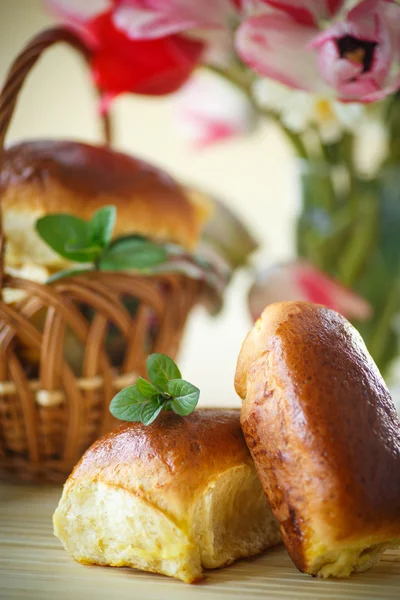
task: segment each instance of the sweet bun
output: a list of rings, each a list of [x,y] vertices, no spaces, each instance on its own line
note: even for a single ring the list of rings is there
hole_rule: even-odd
[[[193,203],[189,194],[165,173],[143,162],[125,154],[100,146],[94,146],[76,142],[43,140],[26,142],[15,145],[6,150],[0,175],[0,190],[3,214],[3,227],[7,239],[6,260],[9,266],[18,266],[28,261],[44,266],[57,268],[64,265],[65,261],[40,240],[34,229],[36,220],[43,215],[53,213],[69,213],[88,220],[96,210],[105,205],[112,204],[117,207],[117,220],[114,232],[115,237],[136,233],[150,237],[155,240],[174,242],[190,250],[197,244],[204,219],[208,214],[199,201]]]
[[[274,514],[280,523],[283,540],[295,564],[301,571],[320,576],[347,576],[353,571],[363,571],[375,564],[385,548],[400,545],[400,422],[386,385],[358,333],[346,319],[328,308],[301,302],[285,302],[268,306],[247,337],[241,350],[237,366],[235,388],[243,400],[241,419],[243,432]]]
[[[96,442],[85,454],[66,482],[60,502],[53,518],[55,533],[75,560],[82,563],[131,567],[172,576],[189,583],[202,578],[202,568],[216,568],[229,564],[242,557],[252,556],[280,541],[279,527],[273,517],[241,432],[239,410],[198,410],[183,419],[171,412],[164,413],[151,425],[146,427],[140,423],[125,424]]]

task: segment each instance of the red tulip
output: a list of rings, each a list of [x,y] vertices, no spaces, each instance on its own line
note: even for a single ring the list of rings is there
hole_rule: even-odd
[[[355,293],[351,290],[305,261],[297,260],[286,264],[278,265],[259,273],[249,293],[249,307],[253,321],[257,320],[264,309],[266,305],[276,302],[295,300],[302,300],[324,305],[342,314],[346,317],[361,320],[366,320],[372,316],[372,307],[366,300]]]
[[[111,99],[124,92],[156,96],[168,94],[176,91],[184,84],[201,58],[204,47],[203,43],[181,34],[168,35],[151,40],[134,40],[129,38],[125,32],[115,26],[114,14],[121,2],[116,0],[112,3],[106,0],[92,0],[87,3],[68,0],[52,0],[51,5],[68,24],[78,31],[84,41],[92,51],[91,66],[94,79],[102,94],[102,109],[106,110]]]

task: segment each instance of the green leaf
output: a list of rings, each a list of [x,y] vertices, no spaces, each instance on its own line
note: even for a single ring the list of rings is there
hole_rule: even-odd
[[[113,416],[121,420],[137,422],[141,420],[141,412],[145,403],[149,402],[139,391],[136,385],[134,385],[123,389],[113,398],[110,404],[110,411]]]
[[[181,379],[173,379],[168,382],[167,387],[167,391],[173,398],[171,402],[172,409],[177,415],[186,416],[193,412],[198,402],[200,394],[200,390],[189,382]]]
[[[79,250],[68,250],[67,248],[69,243],[77,244],[86,248],[88,243],[88,224],[83,220],[68,214],[53,214],[42,217],[36,221],[36,230],[42,239],[56,252],[63,257],[76,262],[92,262],[92,255],[86,251],[81,253]]]
[[[110,243],[116,219],[116,207],[113,205],[108,205],[99,209],[93,216],[89,224],[90,239],[94,244],[98,244],[103,249],[107,247]]]
[[[156,353],[149,356],[146,363],[149,377],[151,381],[156,387],[162,391],[166,391],[168,382],[172,379],[181,379],[181,374],[178,367],[172,359],[166,355],[160,353]]]
[[[143,424],[147,426],[153,422],[161,412],[163,408],[163,403],[159,404],[158,402],[153,402],[147,401],[143,406],[141,414],[141,420]]]
[[[114,244],[104,251],[99,263],[99,268],[103,270],[127,270],[132,269],[145,270],[165,262],[168,257],[166,249],[162,246],[148,241],[139,237],[132,237],[130,238],[124,238],[115,242]]]
[[[98,245],[92,243],[88,241],[82,242],[84,241],[69,240],[65,246],[65,250],[70,253],[74,253],[78,252],[84,254],[88,256],[99,255],[104,249]]]
[[[152,384],[140,376],[137,380],[136,384],[138,389],[143,396],[149,399],[151,399],[158,391],[156,387]]]
[[[91,269],[86,269],[84,268],[80,269],[76,269],[72,268],[56,272],[48,278],[46,282],[47,284],[52,283],[61,279],[71,277],[78,276],[84,274],[85,274],[91,271]]]
[[[171,358],[163,354],[151,354],[147,360],[147,368],[152,384],[139,376],[136,385],[124,389],[115,396],[110,405],[110,411],[117,418],[128,421],[140,421],[147,426],[155,420],[162,410],[172,410],[177,414],[181,416],[189,415],[196,407],[200,393],[199,389],[188,382],[181,379],[181,375],[177,366]]]

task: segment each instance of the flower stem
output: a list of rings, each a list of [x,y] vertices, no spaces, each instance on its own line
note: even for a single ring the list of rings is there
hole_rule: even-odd
[[[400,302],[400,288],[397,282],[394,281],[383,311],[377,324],[374,332],[368,344],[368,348],[375,361],[379,364],[386,347],[387,342],[391,332],[392,319],[398,310]]]
[[[285,135],[294,148],[297,154],[302,158],[308,159],[308,154],[304,143],[299,135],[293,132],[283,124],[281,120],[277,114],[260,106],[252,94],[251,87],[255,77],[244,77],[242,72],[237,73],[232,70],[226,70],[213,65],[204,65],[208,70],[213,72],[224,78],[243,92],[255,110],[264,117],[273,121],[278,124]]]
[[[376,243],[378,233],[377,228],[379,221],[379,211],[374,194],[367,190],[362,194],[359,192],[362,202],[356,216],[350,212],[349,216],[351,224],[351,229],[347,242],[342,249],[338,263],[338,273],[342,282],[349,287],[353,287],[357,279],[367,263]],[[350,208],[353,201],[350,197]]]

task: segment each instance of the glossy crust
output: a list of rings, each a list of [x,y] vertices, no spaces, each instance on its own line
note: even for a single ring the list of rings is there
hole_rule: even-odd
[[[186,418],[179,417],[172,412],[163,412],[150,428],[140,423],[126,423],[93,444],[74,469],[68,481],[78,480],[88,477],[120,487],[132,493],[139,493],[152,503],[165,509],[179,521],[184,516],[196,493],[218,474],[240,464],[253,464],[244,441],[237,410],[197,410]],[[160,496],[160,486],[164,490]]]
[[[25,226],[27,236],[35,235],[33,228],[36,219],[45,214],[61,212],[71,213],[85,219],[89,219],[97,209],[106,204],[114,204],[117,208],[117,219],[114,236],[138,233],[163,241],[171,241],[190,249],[195,246],[199,238],[205,212],[193,203],[187,193],[165,173],[135,158],[103,147],[68,141],[43,140],[24,142],[11,147],[5,153],[0,179],[0,188],[4,218],[4,229],[12,245],[14,243],[24,256],[24,237],[21,233]],[[34,244],[28,238],[25,250],[28,256],[34,252]]]
[[[243,402],[241,421],[244,434],[275,516],[280,523],[284,542],[294,562],[300,570],[319,575],[349,575],[352,570],[364,570],[376,562],[386,545],[400,545],[400,422],[386,385],[358,333],[342,316],[324,307],[301,302],[287,302],[268,306],[247,337],[241,350],[236,371],[235,387]]]
[[[154,423],[147,427],[140,423],[124,424],[98,441],[87,451],[66,482],[61,500],[53,518],[55,532],[73,558],[79,562],[118,566],[127,566],[161,573],[192,582],[202,577],[202,568],[218,568],[241,558],[256,554],[280,541],[279,527],[267,502],[240,427],[240,414],[238,410],[197,410],[184,419],[171,412],[162,413]]]

